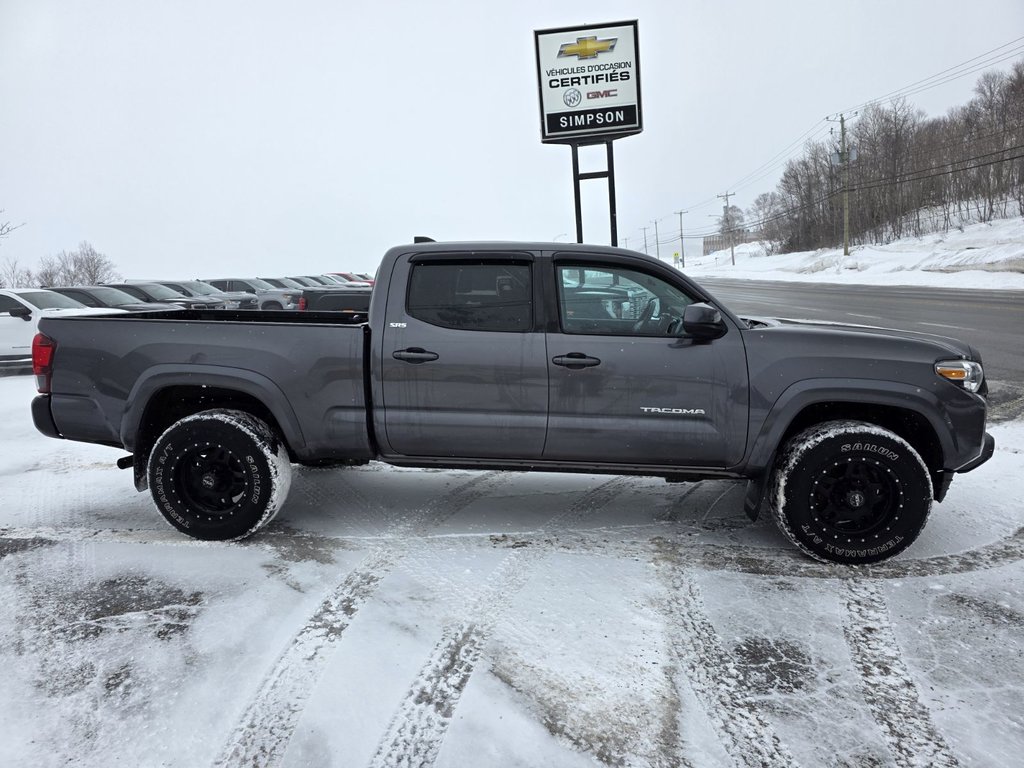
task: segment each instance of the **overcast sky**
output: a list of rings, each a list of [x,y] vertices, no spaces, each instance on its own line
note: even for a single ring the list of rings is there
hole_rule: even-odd
[[[715,199],[805,135],[827,130],[823,117],[891,93],[1024,36],[1024,3],[1020,0],[887,0],[838,3],[813,1],[535,2],[388,2],[220,0],[89,0],[0,0],[0,197],[1,221],[25,224],[0,244],[0,260],[15,257],[24,268],[86,239],[127,277],[268,276],[349,269],[374,270],[386,248],[421,234],[448,240],[573,240],[571,153],[567,147],[541,144],[533,30],[638,19],[644,132],[614,143],[620,245],[642,249],[644,226],[653,254],[655,219],[663,242],[679,230],[677,211],[688,207],[684,230],[707,230],[722,203]],[[969,98],[979,72],[909,97],[931,117]],[[585,241],[609,242],[606,185],[584,181]],[[744,208],[779,179],[779,168],[740,187],[732,202]],[[604,170],[604,154],[583,152],[583,170]],[[665,244],[660,254],[667,258],[679,245]]]

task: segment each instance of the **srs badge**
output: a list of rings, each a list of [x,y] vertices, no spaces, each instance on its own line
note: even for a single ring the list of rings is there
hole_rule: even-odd
[[[579,60],[596,58],[600,53],[613,51],[617,42],[617,38],[608,38],[599,40],[595,35],[587,37],[578,37],[575,43],[565,43],[561,45],[558,54],[558,58],[576,56]]]

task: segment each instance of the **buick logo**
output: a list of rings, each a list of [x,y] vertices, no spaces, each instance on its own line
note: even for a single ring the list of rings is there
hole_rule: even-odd
[[[563,100],[567,107],[576,107],[582,102],[582,94],[577,88],[571,88],[563,93]]]

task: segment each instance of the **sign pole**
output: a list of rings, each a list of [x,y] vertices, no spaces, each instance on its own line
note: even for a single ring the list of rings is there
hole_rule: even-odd
[[[583,243],[583,231],[580,183],[581,177],[579,169],[579,159],[578,144],[571,144],[572,150],[573,178],[574,182],[575,219],[576,223],[576,239],[577,243]]]
[[[575,143],[571,144],[572,152],[574,190],[577,242],[583,243],[582,208],[581,203],[580,181],[592,179],[608,179],[609,208],[610,224],[610,242],[613,247],[617,247],[617,218],[614,173],[613,140],[606,140],[607,170],[601,171],[581,173],[579,169],[579,163],[578,152],[579,144]]]
[[[609,202],[610,230],[610,239],[612,247],[618,247],[617,236],[617,219],[613,152],[613,140],[606,141],[607,153],[608,182]]]

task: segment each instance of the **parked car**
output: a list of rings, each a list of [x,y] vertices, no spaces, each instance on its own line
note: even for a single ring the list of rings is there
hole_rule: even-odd
[[[153,302],[143,301],[120,289],[107,286],[75,286],[71,287],[55,287],[48,289],[75,300],[88,307],[101,308],[105,307],[131,311],[181,310],[181,306],[165,302]]]
[[[337,290],[329,287],[319,288],[306,288],[301,294],[298,308],[307,311],[320,311],[343,312],[355,315],[360,315],[363,320],[367,319],[372,291],[368,288],[350,288],[340,285]]]
[[[119,313],[123,310],[99,309],[91,308],[62,294],[46,289],[0,289],[0,369],[26,369],[31,366],[31,345],[37,330],[39,318],[46,316],[104,314]]]
[[[375,278],[367,273],[344,272],[333,272],[328,274],[339,276],[351,282],[366,282],[372,287],[375,282]]]
[[[159,283],[188,297],[202,297],[211,298],[223,301],[227,309],[237,309],[254,310],[258,308],[258,299],[255,293],[244,291],[235,291],[225,292],[203,281],[198,280],[166,281],[159,281]]]
[[[226,309],[224,301],[210,297],[202,296],[190,297],[156,282],[134,281],[116,284],[107,284],[107,286],[117,288],[133,296],[142,301],[151,302],[169,302],[188,309]]]
[[[303,283],[301,283],[291,278],[284,277],[274,278],[264,278],[266,277],[260,279],[278,288],[302,289],[308,287]]]
[[[311,287],[324,286],[326,283],[322,281],[313,279],[312,277],[304,276],[294,276],[287,278],[305,287]]]
[[[298,299],[301,294],[301,288],[285,288],[277,287],[265,280],[258,278],[217,278],[202,281],[226,293],[239,292],[246,292],[254,294],[258,301],[258,308],[262,310],[293,310],[298,308]]]
[[[328,273],[314,277],[325,279],[331,283],[342,285],[346,287],[372,287],[372,283],[361,280],[353,281],[335,273]]]

